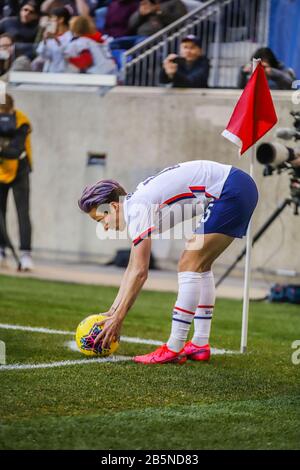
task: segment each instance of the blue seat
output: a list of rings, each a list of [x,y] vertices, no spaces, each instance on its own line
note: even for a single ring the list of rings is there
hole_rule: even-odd
[[[111,49],[111,52],[112,56],[116,62],[119,71],[122,67],[122,56],[125,51],[126,53],[126,49]]]
[[[127,50],[133,47],[137,44],[147,38],[144,36],[124,36],[122,37],[117,38],[113,39],[110,43],[110,46],[111,50],[116,49],[122,49]]]
[[[96,27],[98,31],[103,31],[105,24],[108,7],[102,7],[95,10],[95,21]]]

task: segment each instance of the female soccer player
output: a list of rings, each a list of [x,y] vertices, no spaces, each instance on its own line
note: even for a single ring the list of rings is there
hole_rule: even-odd
[[[209,360],[210,356],[209,338],[215,299],[215,288],[212,264],[235,238],[242,238],[246,233],[249,222],[258,200],[258,192],[254,181],[249,175],[239,169],[212,161],[197,160],[177,164],[164,170],[140,183],[133,193],[128,194],[119,183],[113,180],[103,180],[90,187],[86,187],[78,203],[80,208],[96,221],[102,223],[105,230],[113,229],[117,231],[127,229],[132,242],[131,254],[128,266],[124,274],[118,294],[109,311],[102,331],[95,340],[95,345],[101,341],[104,347],[109,345],[113,339],[119,337],[123,321],[134,302],[147,278],[151,248],[151,236],[169,229],[179,221],[191,220],[195,214],[202,213],[202,218],[193,235],[187,242],[178,264],[178,296],[173,310],[171,334],[167,342],[151,353],[133,358],[135,362],[148,364],[159,363],[183,363],[188,359],[200,361]],[[190,326],[194,319],[194,334],[191,341],[186,342]]]

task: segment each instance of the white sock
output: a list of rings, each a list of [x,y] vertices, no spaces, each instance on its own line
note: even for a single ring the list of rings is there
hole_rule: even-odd
[[[206,272],[200,273],[201,277],[200,282],[200,293],[199,304],[197,308],[196,313],[194,317],[194,335],[192,339],[192,343],[198,346],[203,346],[209,343],[209,339],[214,306],[215,300],[215,288],[214,277],[212,271],[208,271]]]
[[[168,348],[173,351],[178,352],[183,348],[199,301],[201,274],[196,272],[187,272],[178,272],[178,295],[173,312],[172,328],[170,337],[167,343]]]

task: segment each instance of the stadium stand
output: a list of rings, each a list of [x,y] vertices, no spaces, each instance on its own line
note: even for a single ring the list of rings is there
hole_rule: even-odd
[[[8,0],[0,2],[0,33],[9,34],[13,43],[9,61],[0,55],[0,66],[4,76],[11,66],[21,55],[31,61],[31,70],[36,72],[99,73],[99,68],[91,65],[91,60],[80,62],[80,67],[74,66],[70,71],[70,60],[74,62],[72,57],[66,57],[64,50],[71,47],[67,43],[73,38],[67,26],[61,24],[57,11],[63,7],[70,17],[80,16],[90,22],[93,33],[89,32],[83,34],[88,42],[102,50],[105,44],[108,62],[112,57],[118,67],[113,73],[117,74],[119,84],[134,86],[160,86],[159,77],[162,63],[169,54],[178,53],[182,38],[190,34],[197,36],[202,44],[203,53],[208,59],[210,63],[208,86],[212,88],[237,88],[239,84],[238,78],[241,68],[259,48],[267,47],[270,16],[274,10],[272,0],[211,0],[207,1],[189,0],[182,0],[180,9],[174,6],[173,14],[168,16],[169,7],[173,0],[157,1],[150,12],[149,1],[144,0],[139,4],[137,0],[47,0],[43,2],[36,0],[15,1]],[[132,27],[133,23],[141,20],[143,16],[148,17],[141,22],[141,27]],[[291,68],[291,63],[285,63],[287,68]],[[57,59],[58,67],[52,65]],[[272,42],[276,45],[272,32]],[[279,60],[283,60],[274,50]],[[156,16],[160,17],[158,25]],[[146,29],[145,24],[151,25]],[[28,63],[24,70],[28,70]],[[112,69],[108,68],[110,74]]]

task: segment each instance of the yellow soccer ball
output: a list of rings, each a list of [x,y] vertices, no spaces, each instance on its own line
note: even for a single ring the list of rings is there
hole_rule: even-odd
[[[101,321],[107,317],[100,314],[95,314],[89,316],[80,322],[77,328],[76,333],[76,342],[79,349],[84,355],[91,356],[102,357],[106,357],[114,353],[117,349],[119,345],[119,341],[112,342],[109,348],[102,348],[102,344],[100,342],[97,346],[95,350],[93,347],[94,341],[97,336],[102,330],[103,326],[95,325],[95,323]]]

